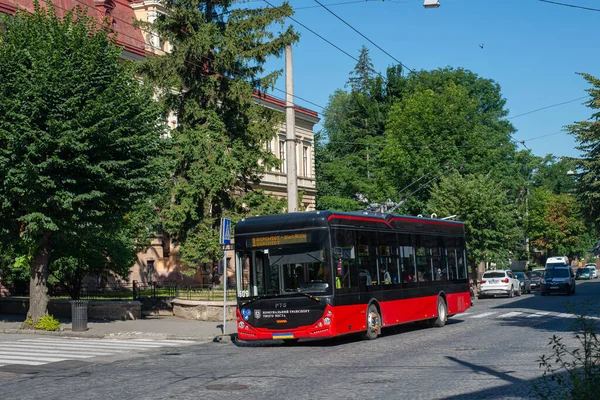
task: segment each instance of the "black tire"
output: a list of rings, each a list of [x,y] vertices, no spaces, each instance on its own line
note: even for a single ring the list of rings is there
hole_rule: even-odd
[[[516,294],[517,297],[520,297],[522,293],[521,290],[520,286]]]
[[[540,294],[542,295],[540,296],[544,296],[547,294],[543,291],[542,290]]]
[[[442,327],[446,324],[448,317],[448,311],[446,302],[442,296],[438,296],[437,305],[437,312],[438,314],[436,318],[432,320],[432,324],[431,322],[432,327]]]
[[[512,287],[511,288],[509,292],[508,291],[508,296],[509,298],[513,298],[514,296],[514,291]]]
[[[363,338],[369,340],[373,340],[377,338],[381,332],[381,317],[378,309],[375,304],[370,304],[367,310],[366,321],[366,325],[367,329],[363,334]]]

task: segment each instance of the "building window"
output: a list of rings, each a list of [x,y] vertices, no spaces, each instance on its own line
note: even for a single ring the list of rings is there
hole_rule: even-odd
[[[281,161],[280,172],[284,173],[286,172],[286,168],[285,149],[285,141],[280,141],[279,144],[279,157]]]
[[[272,143],[271,141],[267,141],[265,146],[266,150],[270,153],[273,153],[272,147]]]
[[[309,173],[308,156],[308,148],[307,146],[303,146],[302,160],[303,176],[305,177],[309,177]]]
[[[155,260],[147,260],[146,265],[146,282],[150,283],[151,282],[152,282],[155,272]]]

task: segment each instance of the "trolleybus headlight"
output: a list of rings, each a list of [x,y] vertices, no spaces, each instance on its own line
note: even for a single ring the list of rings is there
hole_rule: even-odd
[[[238,325],[240,329],[243,329],[245,325],[243,321],[240,321]]]
[[[327,316],[331,316],[332,315],[332,311],[330,310],[327,311]]]
[[[320,321],[317,326],[320,327],[324,326],[322,325],[324,324]]]
[[[331,319],[329,317],[325,317],[323,320],[325,324],[325,325],[329,325],[331,323]]]

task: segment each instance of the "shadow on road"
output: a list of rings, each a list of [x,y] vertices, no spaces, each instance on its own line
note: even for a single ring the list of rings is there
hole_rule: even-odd
[[[543,382],[543,378],[527,379],[522,379],[510,374],[511,371],[501,371],[484,365],[480,365],[455,358],[447,355],[447,359],[454,362],[458,365],[469,370],[469,372],[475,373],[483,378],[486,377],[500,379],[506,382],[506,385],[496,386],[479,390],[469,393],[464,393],[459,395],[444,397],[443,400],[457,399],[466,400],[521,398],[533,399],[534,398],[541,398],[535,393],[533,385],[535,381],[539,386]],[[560,372],[555,375],[556,378],[568,379],[567,372]],[[554,389],[558,389],[555,382],[549,385],[554,385]],[[582,371],[573,371],[577,373]]]

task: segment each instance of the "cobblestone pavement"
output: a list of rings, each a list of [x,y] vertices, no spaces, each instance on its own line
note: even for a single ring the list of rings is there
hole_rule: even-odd
[[[68,368],[20,373],[0,367],[0,381],[4,399],[120,399],[124,397],[139,399],[266,399],[277,398],[300,399],[501,399],[532,399],[532,381],[542,376],[537,361],[542,354],[549,354],[548,338],[555,334],[564,337],[568,345],[574,345],[571,329],[575,314],[582,311],[586,302],[600,303],[600,281],[578,283],[576,296],[541,296],[537,293],[513,298],[495,298],[476,301],[474,307],[465,314],[454,316],[444,328],[426,328],[422,325],[414,324],[384,330],[383,336],[373,341],[362,341],[352,336],[320,342],[302,341],[293,346],[285,346],[279,341],[255,343],[202,343],[179,347],[168,352],[157,351],[133,358],[124,358],[108,363],[86,363]],[[567,300],[575,310],[566,305]]]

